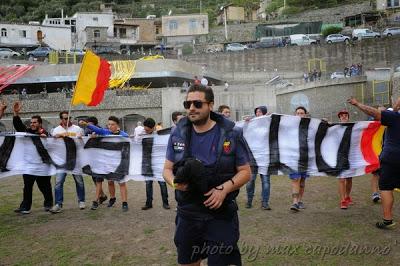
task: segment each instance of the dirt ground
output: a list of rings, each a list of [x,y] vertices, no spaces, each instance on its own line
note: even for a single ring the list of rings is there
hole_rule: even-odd
[[[176,251],[173,243],[175,211],[176,204],[173,197],[173,191],[169,190],[171,210],[164,210],[161,206],[161,200],[158,183],[154,183],[154,208],[146,211],[140,210],[145,201],[145,183],[130,181],[128,185],[129,210],[126,214],[122,212],[118,194],[116,207],[108,208],[103,204],[96,212],[89,209],[94,193],[94,186],[90,178],[85,178],[87,208],[79,211],[76,199],[75,187],[72,177],[68,177],[65,184],[64,205],[64,213],[56,214],[45,213],[41,208],[43,199],[35,184],[32,213],[28,215],[15,214],[12,210],[18,206],[22,197],[22,176],[0,179],[0,265],[176,265]],[[271,211],[262,211],[259,197],[261,184],[258,179],[256,186],[257,198],[252,209],[245,209],[246,194],[243,188],[238,199],[239,205],[241,239],[239,243],[243,265],[397,265],[400,260],[400,237],[399,204],[400,193],[396,191],[395,216],[398,227],[390,231],[382,231],[375,228],[373,224],[381,218],[380,204],[373,204],[370,198],[370,176],[356,177],[353,182],[353,198],[356,203],[347,210],[342,210],[338,208],[337,180],[332,177],[313,177],[307,180],[304,201],[307,208],[299,213],[290,213],[290,180],[283,176],[273,176],[271,182]]]

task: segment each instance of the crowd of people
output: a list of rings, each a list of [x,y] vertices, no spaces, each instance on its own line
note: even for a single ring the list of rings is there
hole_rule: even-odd
[[[261,209],[272,210],[269,201],[271,188],[270,175],[258,175],[250,170],[254,160],[240,129],[231,118],[231,111],[228,105],[220,105],[217,112],[213,112],[214,96],[212,89],[198,82],[189,87],[183,104],[186,114],[177,111],[172,114],[173,127],[168,129],[170,134],[163,173],[165,182],[159,181],[163,209],[169,209],[167,183],[175,190],[175,198],[177,202],[177,211],[175,241],[178,253],[178,263],[183,264],[194,263],[198,266],[202,258],[208,257],[208,262],[212,264],[240,264],[240,255],[237,245],[239,236],[236,198],[240,187],[246,185],[247,199],[245,207],[252,209],[257,175],[261,180]],[[373,202],[382,201],[383,220],[376,223],[376,227],[383,229],[390,229],[394,227],[393,216],[393,190],[400,186],[400,171],[396,164],[400,158],[400,145],[398,140],[400,99],[393,105],[393,111],[374,108],[359,103],[354,97],[347,101],[386,127],[383,148],[380,158],[381,166],[380,170],[375,172],[371,181]],[[33,185],[35,181],[44,197],[44,209],[53,213],[61,213],[63,202],[63,186],[67,173],[57,173],[54,192],[55,200],[54,206],[50,176],[23,175],[24,182],[23,199],[20,205],[15,211],[22,214],[29,214],[31,210]],[[113,115],[108,118],[107,128],[100,128],[95,116],[78,122],[79,126],[73,124],[67,110],[59,113],[60,123],[50,134],[57,138],[102,135],[116,135],[128,138],[128,134],[120,129],[119,119]],[[289,209],[293,212],[298,212],[306,208],[303,199],[306,180],[309,176],[306,172],[290,173],[292,203]],[[13,105],[13,124],[16,131],[27,132],[45,137],[50,135],[42,126],[42,118],[37,115],[31,117],[30,126],[26,127],[20,119],[21,103],[16,101]],[[353,202],[351,195],[352,185],[352,178],[339,177],[339,207],[346,210]],[[155,134],[157,125],[154,119],[146,118],[143,122],[138,124],[134,132],[135,141]],[[229,254],[210,254],[200,253],[193,255],[193,247],[207,245],[214,247],[226,242],[233,248]],[[104,176],[92,176],[96,191],[91,209],[96,210],[108,198],[102,187]],[[82,175],[71,175],[75,180],[79,209],[85,209],[85,189]],[[153,208],[153,181],[146,181],[146,201],[141,210],[147,210]],[[123,181],[117,181],[120,189],[122,211],[128,211],[127,183]],[[116,202],[114,179],[108,178],[109,199],[107,207],[113,207]],[[247,123],[254,117],[269,115],[267,106],[259,106],[254,109],[254,116],[244,119]],[[351,116],[347,110],[341,110],[337,113],[339,122],[348,123]],[[293,114],[300,117],[310,117],[306,107],[298,106]],[[4,102],[0,104],[0,118],[7,106]],[[205,179],[195,180],[189,178],[200,175]],[[203,187],[206,179],[206,191]]]

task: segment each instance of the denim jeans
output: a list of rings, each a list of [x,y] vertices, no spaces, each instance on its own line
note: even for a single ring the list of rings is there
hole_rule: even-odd
[[[152,206],[153,194],[153,181],[151,180],[147,180],[149,181],[145,181],[146,185],[146,205],[148,206]],[[159,182],[161,192],[162,200],[164,204],[168,204],[168,193],[167,189],[166,182],[157,181]]]
[[[268,175],[264,175],[260,174],[260,176],[262,187],[261,195],[263,204],[267,204],[269,203],[270,191],[270,176]],[[254,197],[255,187],[255,182],[257,175],[258,174],[252,174],[251,179],[247,184],[246,187],[248,202],[250,202],[251,203]]]
[[[67,173],[58,173],[56,174],[55,195],[55,203],[58,204],[62,204],[63,202],[63,187]],[[85,189],[84,185],[83,176],[81,175],[77,175],[73,174],[74,182],[75,180],[77,194],[78,198],[78,202],[84,202],[85,200]]]

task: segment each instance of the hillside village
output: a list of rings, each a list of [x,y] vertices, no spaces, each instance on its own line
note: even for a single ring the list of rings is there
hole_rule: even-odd
[[[304,34],[311,35],[318,39],[323,39],[324,30],[333,27],[339,28],[337,31],[351,36],[352,28],[367,28],[380,31],[389,26],[396,26],[400,21],[399,2],[391,0],[364,1],[364,2],[325,9],[311,10],[289,15],[281,14],[277,11],[267,12],[274,1],[263,0],[250,8],[231,4],[221,5],[215,18],[210,16],[202,10],[191,14],[174,14],[171,10],[160,17],[151,14],[144,17],[131,17],[127,14],[114,12],[111,4],[101,4],[100,11],[92,12],[77,12],[71,16],[65,15],[64,10],[60,8],[58,17],[51,17],[47,15],[40,21],[30,21],[26,23],[13,23],[5,21],[0,22],[1,35],[0,40],[0,47],[10,48],[23,54],[40,46],[48,46],[51,50],[62,51],[80,51],[86,49],[91,49],[103,54],[126,54],[143,53],[151,51],[175,50],[175,54],[192,53],[198,46],[201,51],[213,51],[213,49],[224,49],[227,43],[240,43],[245,44],[257,42],[263,37],[287,37],[292,34]]]

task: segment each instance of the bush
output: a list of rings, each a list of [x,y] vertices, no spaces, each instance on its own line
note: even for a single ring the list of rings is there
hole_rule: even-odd
[[[340,33],[343,29],[342,27],[334,26],[328,26],[330,27],[326,27],[322,32],[322,35],[325,37],[331,34],[335,34]]]
[[[299,13],[304,10],[303,9],[299,7],[290,6],[283,9],[282,14],[285,15],[290,15]]]

